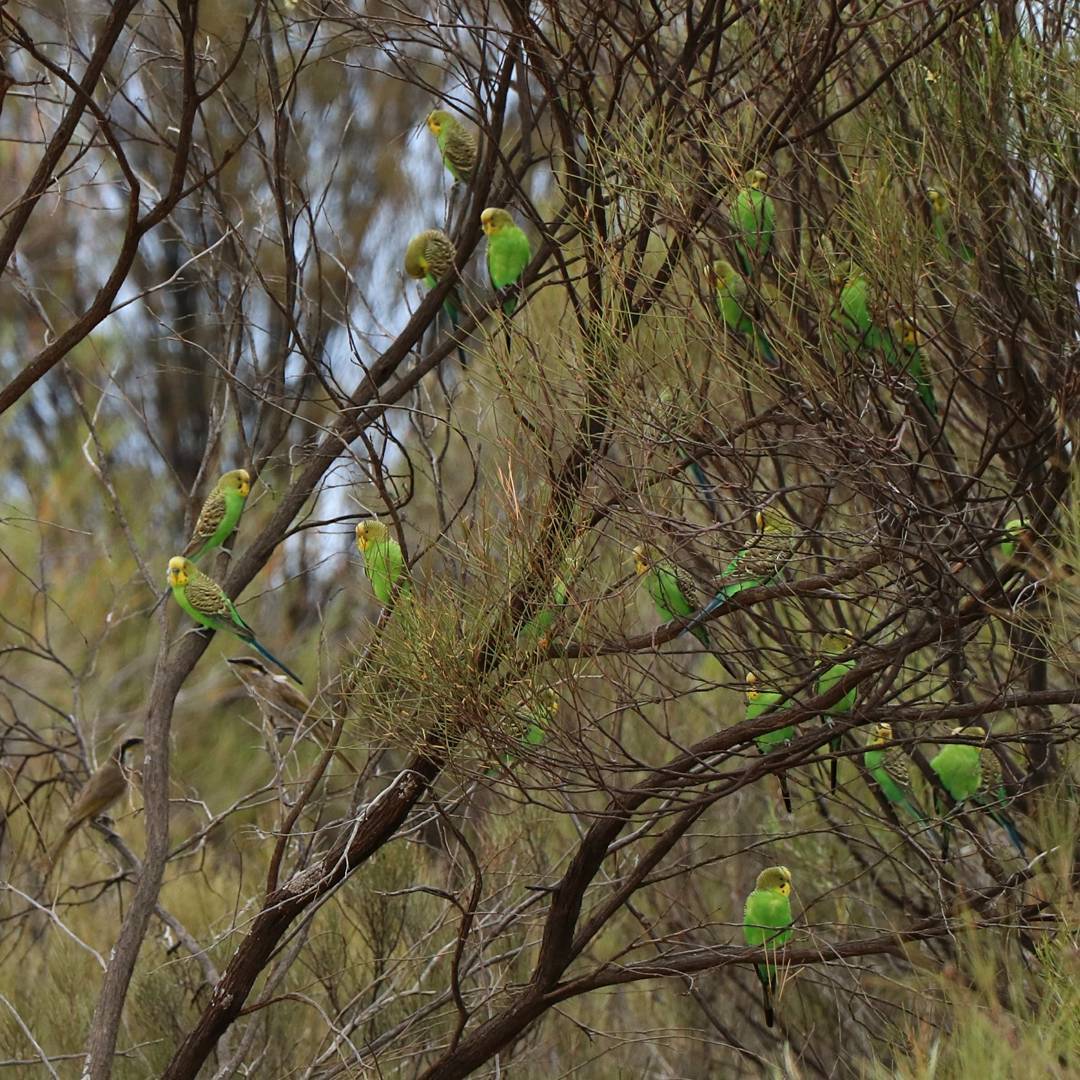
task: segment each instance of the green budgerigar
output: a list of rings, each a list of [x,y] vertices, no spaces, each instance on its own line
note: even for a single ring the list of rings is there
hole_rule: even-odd
[[[196,564],[205,553],[223,546],[237,528],[251,487],[251,476],[246,469],[237,469],[226,472],[221,476],[203,504],[191,538],[183,554]]]
[[[840,288],[838,308],[833,312],[833,317],[845,330],[845,342],[848,349],[856,353],[880,351],[888,364],[896,367],[900,366],[891,333],[874,322],[871,312],[869,283],[861,270],[853,267]]]
[[[855,667],[855,659],[834,662],[819,677],[816,687],[817,695],[826,694],[845,676]],[[823,644],[822,656],[826,659],[833,656],[839,656],[850,648],[853,642],[850,632],[846,630],[841,630],[827,636]],[[851,687],[840,700],[826,710],[825,719],[826,726],[833,726],[829,718],[850,715],[854,707],[857,695],[857,687]],[[829,749],[832,756],[830,763],[830,790],[835,792],[837,785],[839,760],[837,755],[842,746],[843,736],[837,735],[829,742]]]
[[[994,821],[1004,829],[1021,855],[1025,854],[1024,845],[1014,824],[1000,808],[1007,799],[1000,764],[992,750],[984,749],[987,733],[979,725],[955,728],[951,733],[954,737],[970,739],[982,745],[967,743],[953,743],[944,745],[929,763],[946,791],[959,808],[968,802],[987,810]],[[948,830],[945,834],[947,851]]]
[[[403,554],[400,544],[390,534],[388,527],[383,523],[376,520],[366,520],[358,523],[355,528],[356,545],[363,559],[365,572],[377,598],[384,606],[390,603],[397,586],[397,600],[405,600],[411,596],[411,586],[405,570]]]
[[[903,810],[917,822],[926,823],[925,815],[921,812],[913,795],[910,761],[899,746],[888,746],[893,740],[893,732],[890,724],[882,722],[876,726],[863,755],[864,767],[890,804]]]
[[[524,702],[514,713],[513,722],[513,733],[522,747],[533,748],[540,746],[544,741],[551,722],[560,707],[557,695],[553,689],[547,688],[532,700]],[[508,768],[515,762],[515,755],[511,752],[505,752],[500,757],[502,766]],[[488,770],[486,775],[493,776],[500,771],[496,768]]]
[[[781,692],[760,690],[755,673],[751,672],[746,674],[746,701],[745,720],[750,721],[755,720],[761,716],[792,703]],[[795,725],[788,725],[756,737],[754,741],[759,752],[764,756],[775,750],[787,746],[795,736]],[[781,772],[776,775],[785,809],[788,813],[792,813],[792,803],[785,773]]]
[[[747,945],[772,951],[780,948],[791,939],[793,919],[790,900],[792,877],[790,870],[782,865],[764,869],[758,876],[754,889],[747,898],[744,909],[744,935]],[[778,982],[778,973],[774,963],[764,962],[755,966],[761,986],[766,1025],[771,1028],[775,1023],[774,1005]]]
[[[915,383],[918,395],[932,415],[937,416],[938,407],[932,386],[926,370],[925,355],[919,343],[919,337],[914,327],[909,324],[893,325],[893,340],[900,342],[899,368],[907,372]]]
[[[427,229],[415,235],[408,244],[405,256],[405,271],[410,277],[423,282],[428,289],[434,288],[440,280],[454,270],[455,247],[449,235],[440,229]],[[448,292],[442,307],[454,328],[458,327],[461,307],[460,297],[456,286]],[[463,367],[467,366],[468,360],[463,348],[458,346],[458,355]]]
[[[766,335],[756,327],[746,309],[748,301],[748,287],[744,278],[731,263],[723,259],[713,261],[710,270],[710,275],[714,286],[717,306],[725,325],[734,332],[744,336],[749,340],[758,356],[769,364],[776,364],[777,357]]]
[[[444,110],[434,110],[428,115],[426,123],[428,128],[435,137],[444,165],[456,182],[468,182],[475,170],[477,155],[477,143],[474,134],[452,114]]]
[[[1023,518],[1016,518],[1007,522],[1003,529],[1005,537],[1000,543],[1000,550],[1007,558],[1012,559],[1025,540],[1031,538],[1031,531]]]
[[[766,192],[769,177],[761,169],[754,169],[744,175],[745,185],[736,195],[731,206],[731,224],[736,231],[735,248],[744,273],[752,274],[754,266],[761,263],[766,259],[771,248],[775,232],[776,210],[773,199]]]
[[[197,568],[191,560],[179,555],[170,558],[167,571],[167,581],[178,604],[194,621],[211,630],[230,632],[253,648],[297,683],[302,684],[299,677],[261,645],[252,629],[241,616],[233,602],[216,582]]]
[[[925,190],[930,208],[931,224],[935,237],[945,250],[957,256],[965,262],[970,263],[974,257],[971,250],[960,240],[955,235],[952,207],[945,193],[940,188],[930,187]]]
[[[768,584],[775,578],[792,552],[796,539],[796,526],[779,507],[770,506],[755,512],[754,519],[756,533],[751,542],[737,554],[714,580],[719,589],[706,608],[706,614],[711,614],[729,598],[743,591]]]
[[[666,560],[653,560],[648,557],[646,545],[636,546],[633,553],[635,569],[638,576],[643,577],[645,586],[659,613],[666,622],[675,619],[691,619],[697,611],[695,592],[689,584],[681,579],[674,566]],[[694,636],[706,647],[711,647],[711,641],[706,628],[701,624],[689,627]]]
[[[489,207],[481,213],[481,226],[487,238],[486,260],[491,284],[495,291],[499,292],[517,283],[532,256],[531,246],[526,234],[514,221],[510,213],[503,208]],[[508,315],[513,314],[517,303],[517,297],[509,296],[503,301],[503,311]]]

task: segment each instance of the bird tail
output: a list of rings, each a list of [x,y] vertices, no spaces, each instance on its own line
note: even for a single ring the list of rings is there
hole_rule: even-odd
[[[687,467],[697,487],[701,499],[707,507],[714,518],[718,517],[718,509],[716,501],[712,493],[712,489],[702,469],[696,461],[692,461]]]
[[[741,243],[736,241],[734,245],[739,263],[743,274],[747,276],[751,275],[753,271],[753,265],[746,247]]]
[[[703,625],[695,625],[690,628],[691,632],[700,643],[707,648],[711,648],[711,640],[707,631]]]
[[[1021,856],[1026,859],[1027,855],[1023,841],[1018,831],[1008,816],[997,811],[991,811],[991,817],[1007,834],[1011,842]]]
[[[765,1018],[766,1026],[770,1028],[774,1027],[775,1021],[773,1002],[773,993],[775,986],[775,980],[770,973],[767,965],[757,965],[757,972],[762,990],[762,1001]]]
[[[266,659],[276,666],[298,685],[303,685],[302,680],[289,668],[266,649],[252,636],[248,643]]]
[[[776,353],[767,337],[759,331],[756,331],[754,335],[756,347],[759,355],[766,363],[774,366],[778,364],[778,359]]]
[[[842,744],[842,736],[830,740],[829,745],[830,753],[833,755],[830,761],[830,792],[835,792],[837,787],[838,777],[838,768],[839,758],[836,756],[840,751]]]
[[[788,786],[786,774],[781,772],[777,774],[778,781],[783,802],[785,809],[788,814],[792,814],[792,804],[789,787]]]
[[[451,291],[444,303],[444,309],[450,320],[452,329],[456,331],[460,321],[460,310],[456,301],[455,291]],[[457,354],[461,365],[463,369],[467,369],[469,361],[463,345],[457,346]]]
[[[938,408],[935,396],[932,388],[928,379],[924,377],[917,380],[917,391],[921,399],[931,414],[937,416],[938,412]]]

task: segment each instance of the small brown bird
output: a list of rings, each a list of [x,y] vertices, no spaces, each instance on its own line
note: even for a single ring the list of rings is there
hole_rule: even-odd
[[[119,800],[128,789],[129,773],[125,763],[125,758],[129,750],[143,742],[142,738],[129,738],[119,744],[106,763],[93,773],[76,797],[61,835],[48,855],[44,873],[47,877],[74,834],[85,822],[101,814]]]
[[[250,657],[234,657],[227,660],[249,695],[257,704],[263,716],[278,737],[300,730],[307,722],[311,724],[313,732],[321,742],[328,741],[333,733],[333,723],[328,716],[314,716],[312,703],[285,676],[273,673],[257,659]],[[357,769],[341,749],[336,754],[352,771]]]

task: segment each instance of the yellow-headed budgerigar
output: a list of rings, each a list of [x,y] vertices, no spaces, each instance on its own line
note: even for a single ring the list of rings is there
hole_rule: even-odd
[[[633,554],[636,574],[643,578],[647,590],[659,613],[665,621],[692,618],[696,612],[695,593],[691,585],[680,577],[672,563],[662,559],[653,559],[648,555],[646,545],[642,544],[635,547]],[[689,627],[690,631],[704,646],[709,647],[711,642],[706,628],[700,624]]]
[[[894,341],[899,341],[899,358],[897,367],[910,375],[915,384],[920,398],[932,415],[937,415],[938,408],[934,392],[926,368],[924,353],[919,344],[919,337],[914,327],[909,324],[900,324],[894,323],[892,328]]]
[[[235,605],[216,582],[198,569],[192,561],[182,556],[174,556],[169,560],[167,574],[168,583],[178,604],[193,620],[212,631],[228,631],[253,648],[300,685],[299,677],[261,645],[252,629],[240,615]]]
[[[776,211],[774,201],[767,193],[768,175],[760,169],[754,169],[744,175],[745,185],[736,195],[731,206],[731,223],[736,231],[735,248],[744,273],[752,274],[754,267],[766,259],[773,241],[775,230]]]
[[[185,550],[185,556],[195,563],[206,553],[223,545],[237,528],[251,487],[251,478],[247,470],[241,468],[224,473],[220,478],[204,502],[194,528],[193,535]]]
[[[434,288],[440,280],[454,269],[455,247],[449,235],[440,229],[427,229],[415,235],[408,244],[405,256],[405,271],[410,277],[423,282],[428,289]],[[460,297],[455,286],[446,296],[443,307],[453,327],[457,328],[460,318]],[[463,348],[459,346],[458,355],[463,367],[467,365],[467,358]]]
[[[516,225],[510,213],[503,208],[489,207],[481,213],[481,226],[487,238],[487,266],[492,287],[498,293],[518,282],[532,255],[530,242],[524,231]],[[503,310],[508,316],[514,312],[517,302],[516,296],[508,296],[503,303]]]
[[[778,506],[767,506],[754,514],[755,536],[747,546],[737,553],[715,580],[718,590],[706,609],[706,614],[711,614],[729,598],[745,590],[771,583],[791,554],[796,542],[796,526]]]
[[[736,333],[746,337],[753,346],[755,353],[768,363],[774,365],[777,361],[776,354],[764,333],[757,328],[747,310],[748,298],[748,287],[744,278],[731,263],[722,258],[714,261],[709,269],[715,292],[717,307],[726,326]]]
[[[775,691],[767,691],[759,689],[759,682],[753,671],[746,674],[746,702],[745,719],[750,722],[766,714],[794,704],[782,693]],[[795,736],[795,725],[788,725],[755,737],[754,742],[760,754],[767,756],[770,752],[787,746]],[[792,813],[792,803],[785,773],[781,772],[776,774],[784,806],[788,813]]]
[[[816,690],[818,696],[827,693],[846,675],[855,667],[855,659],[838,660],[830,665],[818,679]],[[833,657],[838,657],[849,649],[853,643],[853,637],[848,630],[840,630],[824,638],[821,657],[826,660]],[[840,700],[826,710],[825,719],[826,726],[833,727],[831,717],[848,716],[852,711],[857,697],[857,687],[852,687]],[[841,748],[843,736],[837,735],[829,741],[829,749],[832,756],[830,763],[830,790],[835,791],[837,785],[839,760],[837,755]]]
[[[355,530],[357,548],[363,558],[364,568],[377,598],[383,606],[389,604],[397,586],[398,601],[411,598],[411,586],[405,570],[403,554],[400,544],[391,535],[386,525],[376,520],[368,520],[357,523]]]
[[[776,951],[791,939],[793,919],[790,900],[792,885],[792,874],[784,865],[765,868],[758,876],[754,889],[746,899],[744,911],[744,936],[748,946]],[[774,1024],[774,1001],[778,983],[777,969],[773,963],[765,962],[755,966],[761,984],[766,1025],[771,1028]]]
[[[833,319],[843,328],[845,345],[852,353],[880,352],[891,366],[901,368],[892,334],[876,324],[871,312],[870,286],[864,272],[853,266],[840,287],[838,308],[833,312]]]
[[[444,110],[434,110],[427,117],[427,127],[435,137],[444,165],[456,182],[468,182],[474,172],[477,156],[477,143],[474,134],[452,114]]]

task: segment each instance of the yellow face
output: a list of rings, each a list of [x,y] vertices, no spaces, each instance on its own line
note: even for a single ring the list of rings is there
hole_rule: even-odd
[[[758,695],[757,682],[757,676],[752,672],[748,672],[745,678],[746,684],[746,694],[748,701],[755,701]]]
[[[880,744],[884,743],[891,742],[893,738],[893,732],[890,724],[882,722],[878,724],[876,728],[873,741]]]
[[[361,552],[365,551],[369,541],[368,532],[368,522],[359,522],[355,528],[356,543]]]
[[[639,545],[634,548],[633,552],[635,571],[639,576],[645,574],[649,569],[649,565],[646,558],[644,545]]]
[[[234,490],[243,497],[246,498],[250,492],[251,482],[250,475],[246,469],[237,469],[222,475],[221,482],[224,487],[230,490]]]
[[[181,556],[174,556],[169,560],[167,574],[167,581],[170,587],[185,587],[189,580],[189,561]]]
[[[444,124],[447,115],[442,110],[434,110],[428,116],[426,122],[428,129],[436,136],[440,133]]]
[[[934,214],[943,214],[947,209],[947,202],[945,196],[939,189],[933,188],[927,189],[927,196]]]
[[[386,525],[378,521],[372,520],[358,522],[355,530],[357,547],[363,553],[369,545],[386,539],[388,534]]]
[[[987,732],[980,727],[976,726],[963,726],[955,728],[951,731],[951,735],[956,737],[977,740],[985,740],[987,736]]]
[[[753,188],[760,190],[764,190],[768,183],[768,175],[763,171],[758,168],[747,173],[745,178],[748,184]]]
[[[728,285],[732,280],[735,273],[734,267],[726,260],[721,259],[713,262],[707,271],[707,276],[711,281],[717,285]]]
[[[754,518],[756,530],[760,533],[764,532],[767,524],[765,514],[760,510],[755,513],[755,518]]]
[[[776,892],[784,896],[790,895],[792,888],[792,876],[790,870],[785,866],[768,867],[759,874],[756,884],[758,889]]]
[[[486,208],[481,215],[481,221],[482,229],[485,235],[489,236],[496,232],[498,228],[497,219],[497,210],[494,208]]]

